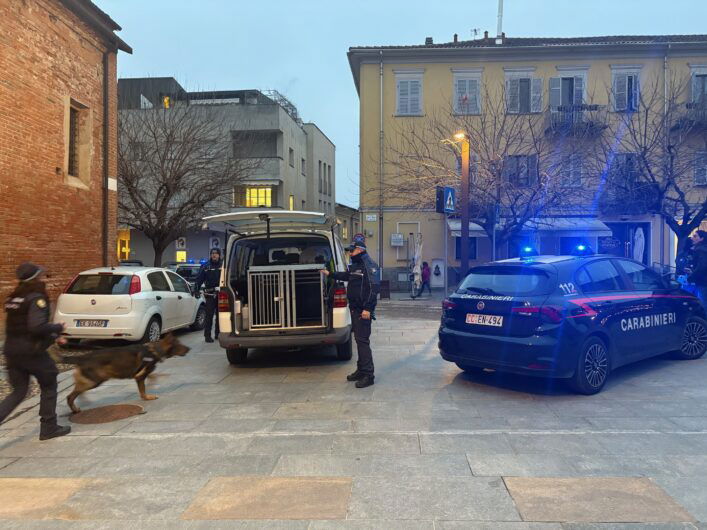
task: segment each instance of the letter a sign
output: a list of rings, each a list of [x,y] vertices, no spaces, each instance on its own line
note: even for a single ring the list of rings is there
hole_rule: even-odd
[[[455,209],[455,192],[454,188],[448,187],[444,187],[444,212],[448,214],[450,213],[454,213]]]

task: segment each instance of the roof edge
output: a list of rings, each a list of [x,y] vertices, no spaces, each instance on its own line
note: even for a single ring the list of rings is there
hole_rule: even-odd
[[[59,0],[65,7],[71,11],[97,31],[100,36],[119,50],[132,54],[133,52],[132,48],[118,36],[114,32],[123,29],[119,25],[104,12],[97,7],[94,3],[89,0]]]

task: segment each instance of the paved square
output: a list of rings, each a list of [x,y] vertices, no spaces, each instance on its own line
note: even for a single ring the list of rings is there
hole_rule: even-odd
[[[198,494],[195,500],[183,515],[183,519],[241,519],[278,519],[282,520],[295,519],[345,519],[351,491],[351,478],[246,477],[220,477],[212,479]]]
[[[64,504],[71,496],[89,483],[88,479],[46,478],[0,478],[0,519],[33,519],[56,518],[66,514],[62,508]]]
[[[523,519],[529,521],[563,522],[568,521],[581,522],[691,522],[695,519],[659,487],[647,478],[539,478],[511,477],[504,480]]]

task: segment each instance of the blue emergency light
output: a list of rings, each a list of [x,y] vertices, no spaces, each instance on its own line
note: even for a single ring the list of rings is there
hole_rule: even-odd
[[[577,256],[582,256],[593,255],[594,253],[593,249],[587,244],[582,243],[575,246],[570,255]]]
[[[205,265],[203,264],[207,263],[207,259],[203,258],[202,259],[201,258],[199,262],[201,265]]]
[[[534,247],[526,245],[526,246],[521,247],[520,252],[519,254],[521,258],[527,258],[539,255],[538,251]]]
[[[187,263],[192,264],[194,264],[194,262],[195,264],[194,259],[189,259],[188,258]]]

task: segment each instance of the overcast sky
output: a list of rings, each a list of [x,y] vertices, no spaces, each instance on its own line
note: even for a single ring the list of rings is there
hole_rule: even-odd
[[[422,44],[429,35],[437,42],[450,42],[455,32],[464,40],[471,38],[473,28],[495,34],[498,0],[363,0],[342,2],[337,0],[270,0],[264,1],[217,0],[93,0],[123,28],[119,35],[135,50],[133,55],[119,54],[119,77],[174,76],[187,90],[230,89],[275,89],[286,95],[298,108],[304,120],[316,123],[336,145],[336,201],[358,206],[358,99],[346,56],[349,47],[367,45],[399,45]],[[503,29],[508,37],[552,37],[602,35],[707,33],[707,0],[505,0]]]

